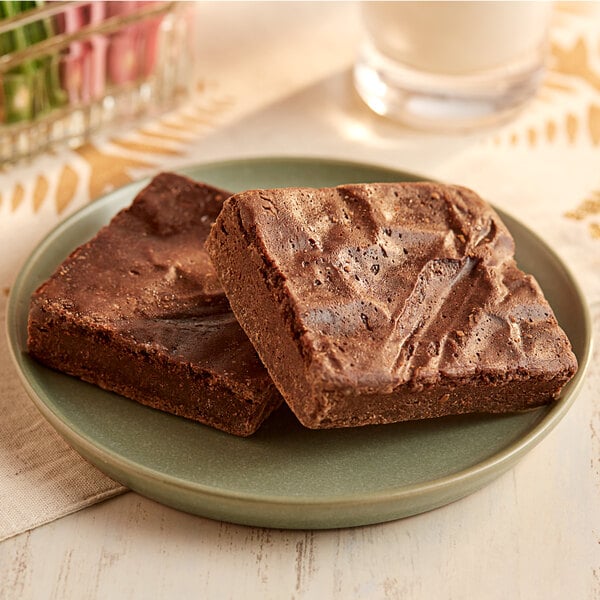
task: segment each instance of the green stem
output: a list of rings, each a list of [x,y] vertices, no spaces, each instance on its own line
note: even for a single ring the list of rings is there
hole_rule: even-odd
[[[8,123],[30,120],[52,107],[63,105],[67,99],[66,94],[61,87],[58,66],[59,54],[21,61],[21,63],[2,75],[3,107],[3,120]],[[3,54],[24,50],[54,35],[54,28],[51,19],[45,18],[15,29],[0,36],[0,50]],[[0,2],[0,18],[14,17],[21,13],[40,7],[44,4],[43,0],[6,0]]]

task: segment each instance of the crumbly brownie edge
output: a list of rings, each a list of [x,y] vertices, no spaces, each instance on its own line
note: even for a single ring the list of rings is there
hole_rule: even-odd
[[[284,399],[302,424],[308,427],[314,422],[320,409],[318,382],[309,380],[306,372],[307,366],[296,340],[297,335],[293,330],[290,321],[291,309],[285,296],[281,295],[277,302],[272,291],[281,284],[276,282],[278,275],[264,260],[257,248],[251,232],[246,231],[242,225],[235,198],[227,201],[211,232],[205,246],[217,271],[222,286],[226,292],[231,308]]]

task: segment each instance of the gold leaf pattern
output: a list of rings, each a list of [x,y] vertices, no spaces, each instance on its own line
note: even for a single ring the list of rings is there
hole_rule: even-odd
[[[153,144],[149,144],[141,142],[137,142],[125,140],[118,140],[112,139],[112,143],[125,149],[132,150],[138,152],[171,155],[180,155],[184,152],[162,146],[158,146]]]
[[[544,83],[544,87],[548,90],[553,90],[563,92],[572,92],[572,85],[567,84],[556,81],[550,80],[552,79],[547,79]]]
[[[58,214],[61,214],[74,198],[77,188],[78,176],[74,169],[67,164],[63,169],[59,178],[56,192],[55,201],[56,209]]]
[[[566,115],[566,130],[569,142],[572,144],[576,142],[575,141],[577,136],[578,126],[578,120],[576,115],[570,113]]]
[[[161,131],[152,131],[146,128],[147,129],[140,129],[139,133],[145,137],[149,137],[169,141],[182,142],[182,136],[172,133],[168,133]]]
[[[48,182],[45,176],[39,175],[36,182],[33,195],[33,209],[36,214],[42,205],[46,197],[49,187]]]
[[[600,215],[600,191],[594,191],[591,195],[582,202],[573,210],[565,213],[565,216],[570,219],[581,221],[591,216]]]
[[[574,45],[570,48],[566,48],[562,47],[557,44],[552,44],[552,72],[575,77],[585,81],[600,92],[600,74],[596,73],[591,66],[587,44],[583,37],[579,37]]]
[[[160,122],[162,126],[167,128],[177,130],[175,131],[189,132],[189,124],[181,123],[179,123],[171,121],[164,120]]]
[[[548,142],[552,143],[556,137],[557,127],[556,128],[556,123],[553,121],[548,121],[546,124],[546,138]]]
[[[595,190],[573,210],[565,213],[564,217],[577,221],[583,221],[600,215],[600,190]],[[588,230],[592,238],[595,239],[600,240],[600,223],[596,221],[588,222]]]
[[[21,204],[24,198],[25,194],[22,184],[18,183],[15,187],[13,191],[11,203],[11,208],[13,212],[17,210]]]
[[[593,103],[589,108],[588,118],[589,126],[589,130],[592,142],[594,146],[600,145],[600,107]]]

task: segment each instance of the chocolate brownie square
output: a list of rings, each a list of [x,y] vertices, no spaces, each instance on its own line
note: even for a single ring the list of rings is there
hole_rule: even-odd
[[[233,310],[289,406],[304,425],[313,428],[345,427],[477,412],[500,413],[525,410],[551,402],[577,370],[577,363],[568,341],[535,279],[519,270],[514,259],[514,240],[496,212],[473,192],[465,188],[424,182],[414,183],[346,185],[322,189],[296,188],[246,191],[228,198],[206,245]]]
[[[44,364],[157,409],[192,419],[236,435],[245,436],[253,433],[280,402],[281,398],[248,339],[234,317],[204,247],[208,232],[229,193],[172,173],[157,175],[137,196],[130,207],[123,210],[89,242],[76,249],[32,296],[28,326],[28,348],[31,355]]]

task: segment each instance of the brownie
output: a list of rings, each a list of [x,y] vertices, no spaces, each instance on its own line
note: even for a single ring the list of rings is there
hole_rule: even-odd
[[[515,266],[513,238],[494,210],[469,189],[425,182],[351,185],[319,189],[298,188],[247,191],[228,198],[206,245],[234,312],[289,406],[306,427],[323,428],[377,424],[466,413],[502,413],[533,408],[553,401],[577,369],[576,358],[537,282]]]
[[[75,250],[32,296],[28,327],[28,348],[31,355],[44,364],[157,409],[192,419],[236,435],[245,436],[253,433],[274,408],[281,403],[281,398],[248,339],[234,317],[204,247],[206,237],[228,193],[175,174],[164,173],[157,176],[137,196],[130,207],[121,211],[92,240]]]

